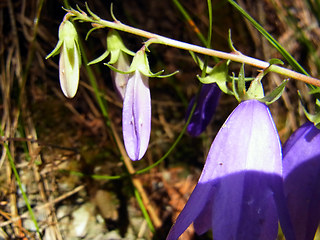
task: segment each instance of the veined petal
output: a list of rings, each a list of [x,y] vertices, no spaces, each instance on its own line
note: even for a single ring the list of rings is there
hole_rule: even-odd
[[[62,49],[60,54],[59,67],[59,73],[60,85],[63,92],[66,97],[70,98],[74,97],[77,91],[79,82],[79,68],[81,59],[78,58],[80,58],[77,47],[76,42],[72,43],[74,44],[73,48],[67,48],[65,42],[64,42],[62,46]]]
[[[123,134],[124,142],[127,153],[131,160],[140,160],[144,155],[147,149],[150,137],[151,125],[151,100],[149,87],[148,82],[148,77],[142,75],[139,71],[135,71],[129,78],[126,91],[124,98],[122,118]]]
[[[277,217],[275,200],[273,197],[276,182],[281,184],[281,151],[279,138],[271,116],[269,110],[266,105],[255,100],[249,100],[239,104],[238,106],[229,117],[219,132],[209,152],[206,165],[210,165],[203,178],[207,180],[219,178],[219,183],[217,187],[217,191],[214,196],[214,202],[212,212],[212,226],[214,239],[261,239],[262,234],[268,234],[266,239],[275,239],[277,232]]]
[[[212,118],[218,104],[221,93],[220,89],[215,82],[211,84],[203,84],[203,85],[199,94],[197,105],[193,115],[187,128],[187,130],[191,136],[197,136],[201,134],[205,130],[207,126],[210,122]],[[189,106],[187,110],[187,116],[189,116],[193,105],[195,101],[195,96],[190,102]]]
[[[300,240],[311,240],[313,239],[320,220],[320,130],[314,126],[312,122],[307,122],[294,132],[284,145],[283,150],[283,165],[284,185],[286,198],[290,214],[296,235],[296,238]]]
[[[211,147],[198,184],[169,234],[167,240],[177,239],[193,220],[196,231],[202,233],[209,229],[209,222],[213,231],[213,238],[218,240],[225,239],[255,240],[259,239],[272,240],[276,239],[278,226],[278,217],[279,206],[284,206],[284,198],[282,187],[281,149],[278,135],[268,107],[264,104],[256,100],[249,100],[242,103],[234,110],[218,133]],[[281,216],[285,223],[288,219],[286,215],[281,213]],[[293,239],[289,233],[289,239]]]

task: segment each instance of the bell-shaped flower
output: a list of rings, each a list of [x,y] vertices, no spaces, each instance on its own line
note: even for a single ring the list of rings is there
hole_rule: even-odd
[[[147,149],[150,137],[151,127],[151,100],[148,79],[151,77],[166,77],[172,75],[160,75],[163,71],[153,74],[150,69],[144,46],[143,48],[136,53],[128,71],[122,71],[116,68],[112,65],[108,63],[107,65],[114,71],[123,74],[128,74],[129,77],[124,95],[122,117],[122,123],[124,143],[128,156],[133,160],[140,160],[144,155]]]
[[[60,53],[59,68],[59,73],[60,85],[63,92],[65,96],[69,98],[73,98],[77,92],[79,81],[79,72],[81,64],[81,55],[78,40],[78,35],[74,26],[71,22],[65,19],[60,25],[59,30],[59,40],[55,48],[46,58],[46,59],[50,57]]]
[[[220,89],[215,82],[210,84],[203,84],[200,91],[198,95],[192,98],[190,102],[188,107],[186,116],[189,117],[190,113],[195,102],[197,99],[196,107],[188,125],[187,128],[188,133],[192,136],[197,136],[201,134],[206,128],[210,122],[214,114],[220,98],[221,93]]]
[[[149,86],[148,81],[148,77],[143,75],[137,69],[134,73],[130,74],[126,92],[124,96],[122,116],[123,137],[126,150],[129,157],[133,160],[140,160],[144,155],[147,149],[150,137],[151,127],[151,100]]]
[[[286,206],[283,192],[281,147],[277,131],[268,108],[265,104],[255,100],[248,100],[241,103],[231,114],[221,128],[212,144],[199,181],[182,211],[167,236],[167,240],[176,240],[193,221],[196,233],[202,234],[212,228],[213,239],[218,240],[232,239],[243,240],[273,240],[277,238],[279,218],[287,240],[294,239]]]
[[[289,211],[296,236],[296,239],[303,240],[313,240],[316,231],[320,221],[320,131],[312,122],[307,122],[293,133],[284,145],[283,150],[283,166],[284,188]]]

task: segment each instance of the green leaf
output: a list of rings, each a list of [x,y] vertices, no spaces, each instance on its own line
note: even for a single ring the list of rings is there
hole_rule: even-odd
[[[204,84],[217,83],[217,84],[219,87],[224,93],[233,95],[233,93],[228,89],[227,84],[229,78],[228,71],[228,62],[226,61],[222,61],[220,62],[214,66],[210,73],[205,77],[200,77],[198,76],[199,81],[203,83]]]
[[[263,102],[268,105],[274,102],[280,98],[284,90],[286,85],[288,82],[288,80],[284,80],[278,87],[274,89],[271,93],[264,97],[260,99],[257,99],[262,102]]]

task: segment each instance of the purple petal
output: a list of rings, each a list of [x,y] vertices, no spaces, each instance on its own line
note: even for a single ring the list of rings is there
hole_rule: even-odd
[[[175,223],[172,227],[166,239],[169,240],[175,240],[179,238],[179,237],[197,217],[208,205],[207,203],[211,196],[212,191],[213,193],[214,184],[203,184],[199,182],[195,188],[188,201],[181,213],[179,215]],[[204,226],[202,227],[206,229],[207,229],[208,225]]]
[[[189,225],[194,220],[197,233],[202,233],[213,227],[213,239],[239,239],[250,240],[263,239],[270,240],[276,239],[278,226],[278,215],[277,211],[280,205],[283,206],[284,200],[282,188],[281,148],[278,135],[268,107],[264,104],[256,100],[248,100],[240,104],[229,117],[218,133],[211,147],[202,173],[198,184],[169,234],[167,239],[177,239],[180,235]]]
[[[307,122],[298,129],[288,140],[284,145],[283,150],[284,157],[283,160],[283,169],[285,193],[290,214],[296,235],[296,239],[306,240],[313,239],[320,220],[320,130],[313,125],[313,123]]]
[[[140,160],[144,155],[147,149],[149,141],[151,128],[151,100],[149,87],[148,82],[148,77],[142,75],[139,71],[135,71],[129,78],[125,95],[123,105],[122,121],[123,131],[123,135],[125,147],[128,155],[132,160]]]
[[[193,115],[187,128],[187,130],[191,136],[198,136],[204,131],[211,120],[218,104],[221,93],[220,89],[215,82],[211,84],[205,84],[203,85],[199,94],[197,105]],[[191,111],[193,105],[195,101],[195,96],[190,102],[189,106],[187,110],[187,118]]]
[[[275,239],[277,234],[277,213],[275,212],[276,206],[273,197],[274,188],[281,178],[281,150],[278,135],[271,116],[269,110],[266,105],[255,100],[249,100],[242,103],[235,109],[219,132],[209,153],[207,162],[213,169],[207,172],[212,172],[215,178],[220,177],[217,193],[215,195],[212,220],[213,233],[214,239],[221,239],[224,235],[224,239],[261,239],[262,234],[268,234],[270,238],[266,239]]]

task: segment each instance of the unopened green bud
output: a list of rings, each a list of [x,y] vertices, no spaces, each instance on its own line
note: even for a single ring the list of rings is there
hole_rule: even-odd
[[[63,92],[66,97],[70,98],[74,97],[77,91],[78,86],[79,82],[79,71],[81,64],[81,55],[78,40],[78,36],[75,27],[70,21],[66,20],[60,24],[59,31],[59,40],[55,48],[46,58],[46,59],[52,56],[56,55],[60,53],[59,68],[59,73],[60,85]]]

